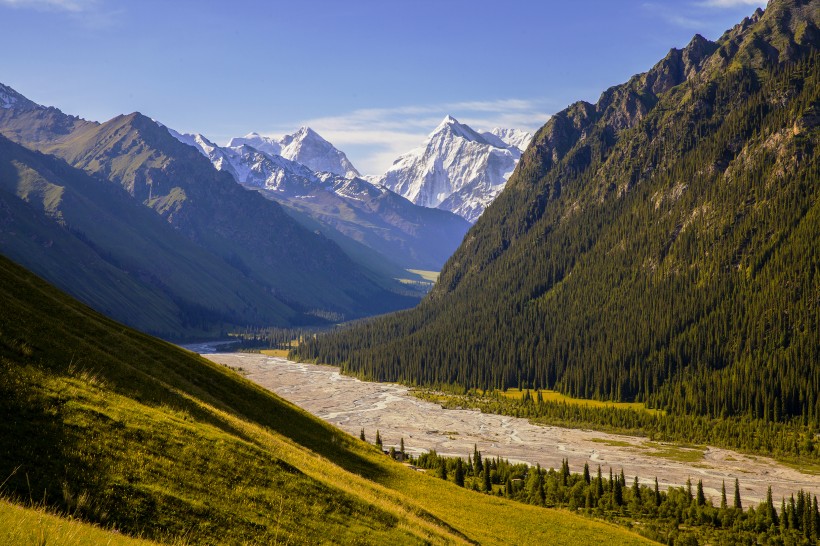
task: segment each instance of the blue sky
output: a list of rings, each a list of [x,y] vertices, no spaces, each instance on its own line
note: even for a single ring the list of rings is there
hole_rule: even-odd
[[[345,152],[362,173],[381,174],[397,155],[417,146],[447,113],[480,130],[500,126],[536,130],[553,113],[580,99],[595,102],[603,90],[653,66],[672,47],[684,47],[696,32],[713,39],[767,2],[756,0],[560,0],[299,0],[282,1],[139,0],[0,0],[0,80],[33,100],[88,119],[103,121],[121,113],[139,111],[183,132],[200,132],[220,144],[252,131],[280,135],[308,124]]]

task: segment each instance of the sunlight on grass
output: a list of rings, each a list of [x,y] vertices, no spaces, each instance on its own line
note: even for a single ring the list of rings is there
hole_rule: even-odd
[[[625,402],[603,401],[570,397],[559,392],[551,390],[533,390],[529,393],[534,399],[537,398],[537,394],[540,393],[544,402],[559,402],[574,405],[586,406],[596,408],[604,408],[627,409],[643,411],[651,414],[662,415],[666,413],[661,410],[647,408],[644,403],[634,402]],[[525,392],[518,389],[509,389],[500,393],[503,396],[515,400],[521,400]]]
[[[640,447],[625,441],[614,440],[599,438],[594,438],[590,440],[596,443],[600,443],[612,447],[621,447],[636,448]]]
[[[290,350],[280,349],[264,349],[259,352],[264,355],[274,357],[287,358]]]
[[[439,276],[440,272],[436,271],[430,271],[414,269],[408,269],[409,272],[417,275],[428,281],[433,282],[433,283],[437,281]]]
[[[60,546],[84,546],[89,544],[112,546],[148,546],[156,543],[129,537],[115,531],[105,530],[97,526],[69,520],[49,513],[41,509],[25,508],[0,499],[0,544],[7,546],[51,545]]]
[[[655,442],[644,442],[643,446],[649,449],[643,449],[646,455],[682,462],[687,462],[691,463],[700,461],[704,458],[705,448],[699,448],[691,446],[682,446],[667,444],[662,444]]]

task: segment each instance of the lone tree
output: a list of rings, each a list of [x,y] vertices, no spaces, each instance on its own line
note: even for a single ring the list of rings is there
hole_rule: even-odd
[[[739,485],[739,481],[736,477],[735,481],[734,502],[734,507],[737,509],[742,510],[742,506],[741,501]]]
[[[363,428],[362,428],[360,432],[360,440],[365,441],[366,441],[365,432]]]
[[[379,430],[377,429],[376,433],[375,444],[376,445],[380,448],[382,448],[383,445]]]
[[[724,479],[722,483],[721,498],[721,509],[726,509],[727,507],[727,501],[726,492],[725,481]]]

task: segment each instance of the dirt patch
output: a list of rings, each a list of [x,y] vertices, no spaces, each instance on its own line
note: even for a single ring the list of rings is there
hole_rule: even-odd
[[[371,442],[378,429],[385,446],[398,445],[402,437],[408,452],[416,454],[434,449],[440,454],[467,457],[476,445],[485,457],[500,457],[515,462],[537,463],[546,468],[560,468],[562,459],[567,458],[572,471],[581,471],[587,462],[594,473],[600,463],[603,473],[624,471],[629,483],[636,474],[641,483],[651,484],[656,476],[662,488],[703,480],[705,493],[717,504],[720,500],[721,483],[725,480],[730,503],[735,479],[739,478],[744,506],[765,500],[767,487],[771,485],[776,503],[801,488],[820,496],[820,476],[803,473],[764,457],[753,457],[729,450],[707,446],[681,447],[649,441],[645,438],[531,424],[527,419],[481,413],[474,410],[446,410],[435,404],[420,400],[410,395],[407,387],[395,384],[363,382],[340,374],[338,368],[291,362],[281,358],[255,354],[209,354],[204,356],[216,362],[243,370],[245,377],[357,437],[362,427]]]

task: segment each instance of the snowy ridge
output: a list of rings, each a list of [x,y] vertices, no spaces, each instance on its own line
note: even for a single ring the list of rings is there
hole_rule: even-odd
[[[10,87],[0,84],[0,108],[5,109],[11,109],[11,108],[28,110],[37,109],[44,109],[46,108],[33,102],[23,96]]]
[[[361,176],[344,153],[337,149],[329,142],[308,127],[302,127],[296,133],[278,138],[265,137],[257,133],[251,133],[243,137],[231,139],[227,147],[231,148],[245,144],[270,155],[276,155],[303,164],[315,172],[328,172],[349,178]]]
[[[448,114],[428,137],[422,146],[400,156],[383,176],[370,180],[385,186],[415,203],[423,206],[440,208],[460,215],[473,223],[503,188],[521,156],[522,149],[532,137],[529,133],[514,129],[497,129],[484,133],[479,133]]]

